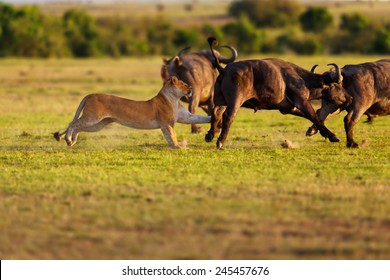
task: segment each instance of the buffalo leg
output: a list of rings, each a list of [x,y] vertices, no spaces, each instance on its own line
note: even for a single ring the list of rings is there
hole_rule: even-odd
[[[363,122],[370,124],[374,123],[373,122],[373,119],[376,117],[366,112],[365,115],[367,115],[367,120]]]
[[[230,129],[232,123],[241,105],[237,104],[233,106],[228,106],[223,114],[222,129],[221,133],[217,141],[216,145],[218,149],[222,149],[225,142]]]
[[[327,138],[332,142],[339,142],[339,141],[338,137],[327,128],[326,127],[321,120],[317,115],[310,103],[306,100],[303,99],[296,102],[296,107],[304,113],[307,119],[309,119],[320,132],[320,133],[323,137]]]
[[[312,126],[307,129],[309,130],[307,130],[305,135],[308,136],[312,136],[318,133],[318,128],[313,124]],[[320,110],[319,108],[316,112],[317,116],[319,116],[321,121],[322,121],[323,123],[326,118],[325,116],[325,119],[322,119],[320,115]]]
[[[338,142],[340,141],[338,137],[327,128],[326,127],[321,121],[315,118],[311,120],[316,128],[320,131],[320,133],[323,137],[327,138],[332,142]]]
[[[206,135],[205,136],[205,141],[207,142],[211,142],[213,139],[216,133],[217,133],[220,131],[222,124],[222,115],[226,109],[226,106],[217,106],[212,110],[211,119],[211,125],[210,129]]]
[[[344,125],[346,133],[347,141],[347,142],[346,146],[350,148],[357,148],[360,146],[354,141],[353,136],[353,129],[361,117],[362,115],[361,111],[355,111],[353,110],[349,112],[348,113],[344,119]]]
[[[286,108],[280,109],[280,112],[283,114],[291,114],[295,116],[302,117],[308,119],[305,113],[300,110],[294,107],[295,108],[288,108],[288,111]],[[317,133],[318,131],[317,127],[314,125],[313,125],[307,130],[306,135],[307,136],[311,136]],[[318,114],[318,109],[317,111],[317,116]],[[289,103],[288,106],[291,106]]]
[[[318,130],[316,126],[314,125],[312,125],[312,126],[307,129],[309,130],[307,130],[305,135],[308,136],[312,136],[318,133]]]

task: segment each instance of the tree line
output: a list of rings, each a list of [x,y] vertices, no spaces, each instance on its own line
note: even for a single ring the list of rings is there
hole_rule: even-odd
[[[0,57],[14,56],[31,57],[91,57],[108,56],[115,57],[141,55],[173,55],[182,47],[191,46],[194,50],[208,48],[206,40],[208,36],[216,36],[221,41],[234,46],[243,54],[258,53],[281,53],[292,52],[300,54],[343,53],[363,53],[390,54],[390,22],[375,22],[359,13],[341,15],[339,25],[335,26],[335,19],[325,7],[306,7],[296,1],[286,0],[265,1],[244,0],[234,2],[230,5],[229,12],[235,19],[222,26],[216,26],[206,23],[199,26],[187,27],[175,26],[172,21],[162,17],[135,19],[126,19],[114,17],[95,18],[83,9],[69,9],[60,17],[42,14],[37,6],[26,6],[16,7],[10,4],[0,3]]]

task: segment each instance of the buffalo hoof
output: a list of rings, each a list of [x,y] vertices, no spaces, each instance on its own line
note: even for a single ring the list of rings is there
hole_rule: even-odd
[[[205,136],[205,141],[207,142],[211,142],[213,140],[214,136],[214,134],[210,132],[208,132]]]
[[[359,148],[359,146],[356,142],[352,141],[348,141],[346,146],[349,148]]]
[[[60,141],[60,137],[59,132],[55,132],[53,135],[56,140],[59,141]]]
[[[223,148],[223,144],[219,139],[216,144],[217,148],[218,149],[222,149]]]
[[[329,136],[330,143],[331,142],[339,142],[340,141],[338,137],[335,135],[333,134]]]
[[[372,124],[373,122],[373,117],[369,116],[367,116],[367,120],[363,122],[365,123]]]
[[[316,127],[312,126],[313,127],[309,127],[306,133],[306,136],[311,136],[315,135],[318,131],[318,129]]]

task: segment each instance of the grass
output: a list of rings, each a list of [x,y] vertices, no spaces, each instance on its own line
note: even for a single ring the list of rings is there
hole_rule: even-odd
[[[100,132],[80,134],[79,141],[72,149],[53,138],[51,133],[65,128],[83,96],[91,92],[108,92],[142,101],[155,95],[162,85],[159,76],[161,57],[139,59],[39,60],[5,59],[0,66],[0,171],[0,259],[388,259],[390,255],[390,209],[389,126],[387,117],[376,119],[371,126],[361,121],[356,128],[356,141],[367,143],[362,149],[346,149],[342,122],[343,114],[328,121],[326,125],[341,138],[341,143],[329,143],[317,135],[307,139],[304,134],[310,123],[306,120],[272,111],[253,111],[241,109],[234,123],[223,151],[216,150],[215,145],[202,141],[209,126],[203,125],[203,134],[193,136],[188,125],[176,124],[176,130],[179,140],[188,142],[188,149],[171,151],[159,130],[143,131],[113,125]],[[319,72],[326,70],[326,63],[335,62],[341,65],[379,59],[379,57],[313,57],[288,56],[282,57],[310,69],[313,64],[320,63]],[[284,149],[280,145],[286,138],[294,143],[296,149]]]
[[[160,16],[170,19],[176,24],[183,26],[201,25],[206,22],[215,25],[223,25],[234,19],[230,15],[229,17],[228,12],[231,1],[210,1],[206,2],[194,2],[189,5],[192,9],[188,9],[188,4],[175,2],[162,4],[150,3],[90,3],[47,3],[39,6],[40,10],[44,13],[62,17],[64,11],[74,8],[83,9],[96,18],[107,17],[118,17],[126,19],[142,18],[147,17],[156,17]],[[383,22],[387,21],[390,8],[389,2],[366,2],[354,1],[344,3],[340,2],[335,3],[326,1],[317,2],[309,1],[304,5],[309,6],[319,6],[326,7],[334,17],[336,26],[338,25],[342,14],[360,13],[376,21]]]
[[[49,3],[39,6],[40,10],[44,13],[58,16],[62,16],[65,11],[72,8],[83,9],[96,18],[109,17],[117,17],[125,19],[139,19],[147,17],[158,17],[169,18],[176,24],[180,24],[180,26],[197,25],[207,22],[213,24],[224,24],[233,18],[226,14],[228,13],[229,2],[203,2],[187,4],[178,2],[157,3],[150,2],[146,3],[99,3],[64,3]]]

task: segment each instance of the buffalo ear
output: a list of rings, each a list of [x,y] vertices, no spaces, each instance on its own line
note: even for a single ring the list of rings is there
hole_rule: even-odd
[[[172,76],[171,81],[173,85],[177,85],[178,84],[178,80],[176,76]]]

